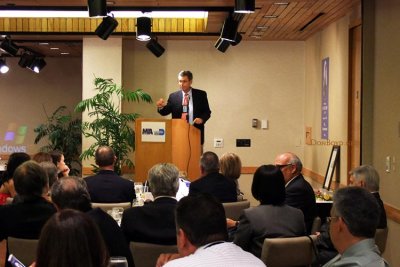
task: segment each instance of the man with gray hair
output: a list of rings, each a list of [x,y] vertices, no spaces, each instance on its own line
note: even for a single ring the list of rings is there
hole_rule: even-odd
[[[200,193],[206,193],[212,195],[217,198],[221,202],[236,202],[237,200],[236,185],[234,181],[227,178],[219,172],[219,158],[214,152],[208,151],[203,154],[200,159],[200,168],[202,177],[195,181],[190,184],[189,191],[189,195],[193,196],[194,195]]]
[[[375,244],[374,238],[379,219],[379,207],[377,202],[373,195],[365,189],[360,187],[348,187],[339,189],[335,192],[333,200],[333,206],[331,210],[331,217],[327,217],[330,224],[330,234],[333,244],[340,254],[323,266],[326,267],[354,266],[373,267],[383,267],[388,265],[381,256],[379,250]]]
[[[316,215],[316,203],[315,194],[313,189],[309,183],[305,180],[301,173],[302,169],[302,163],[298,156],[290,152],[285,153],[281,154],[276,157],[274,163],[281,171],[284,177],[285,183],[286,198],[285,203],[288,205],[302,210],[308,234],[310,234],[313,221]]]
[[[168,245],[172,245],[176,244],[176,231],[174,218],[174,214],[177,203],[176,196],[179,185],[179,171],[177,167],[170,163],[161,163],[153,166],[148,173],[148,181],[151,193],[153,194],[154,202],[147,203],[143,206],[130,208],[124,211],[122,219],[121,226],[127,240],[132,241]]]

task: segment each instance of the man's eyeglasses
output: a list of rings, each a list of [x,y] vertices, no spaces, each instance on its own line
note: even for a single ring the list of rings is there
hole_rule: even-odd
[[[340,217],[338,216],[334,216],[330,217],[326,217],[326,222],[328,223],[330,223],[334,220],[332,219],[336,219]]]
[[[280,169],[282,169],[288,166],[293,165],[291,164],[281,164],[283,165],[276,164],[275,166]]]

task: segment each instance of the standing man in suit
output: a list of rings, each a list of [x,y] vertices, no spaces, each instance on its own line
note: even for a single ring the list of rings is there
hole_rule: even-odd
[[[99,166],[100,170],[96,175],[88,177],[85,179],[92,202],[107,203],[132,202],[135,197],[134,183],[131,181],[121,177],[114,172],[114,165],[117,159],[112,148],[108,146],[100,146],[95,153],[96,164]]]
[[[285,203],[290,206],[301,209],[303,211],[306,227],[307,233],[310,234],[313,221],[316,214],[316,205],[315,194],[313,189],[309,183],[305,180],[301,173],[302,169],[302,163],[298,157],[294,153],[288,152],[277,156],[274,162],[275,166],[279,167],[283,174],[284,175],[286,192],[286,199]]]
[[[142,242],[168,245],[172,245],[176,244],[175,212],[177,201],[175,197],[179,187],[179,171],[175,165],[168,163],[161,163],[153,166],[149,171],[148,180],[150,189],[154,197],[154,202],[147,203],[143,206],[130,208],[124,211],[121,226],[121,227],[128,241]]]
[[[172,113],[172,118],[182,118],[192,124],[201,131],[201,144],[204,144],[204,125],[211,115],[211,110],[210,110],[206,92],[198,89],[192,88],[193,74],[189,71],[182,71],[178,73],[178,78],[180,90],[170,94],[167,103],[161,98],[156,103],[159,113],[164,116],[168,115]]]
[[[201,157],[200,161],[200,165],[201,173],[202,177],[195,181],[190,184],[189,191],[189,195],[194,195],[200,193],[204,193],[212,195],[217,198],[221,202],[236,202],[237,198],[236,183],[231,179],[227,178],[219,172],[219,160],[217,155],[213,152],[208,151],[204,153]]]

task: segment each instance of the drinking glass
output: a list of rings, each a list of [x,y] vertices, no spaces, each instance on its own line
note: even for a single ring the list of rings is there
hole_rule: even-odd
[[[108,267],[128,267],[128,265],[126,257],[118,256],[114,256],[116,257],[110,257],[110,259]]]

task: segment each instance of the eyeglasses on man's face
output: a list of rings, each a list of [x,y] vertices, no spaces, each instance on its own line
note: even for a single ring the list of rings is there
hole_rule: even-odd
[[[284,168],[293,164],[276,164],[275,166],[280,169],[282,170]]]
[[[331,223],[334,219],[338,219],[340,217],[338,216],[332,216],[330,217],[326,217],[326,221],[327,223]]]

